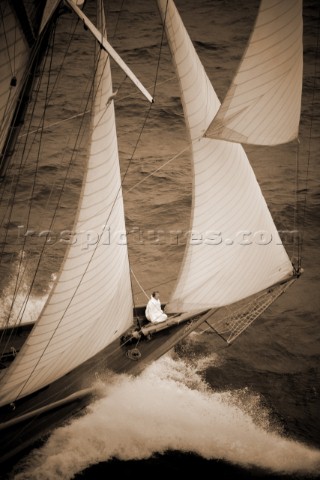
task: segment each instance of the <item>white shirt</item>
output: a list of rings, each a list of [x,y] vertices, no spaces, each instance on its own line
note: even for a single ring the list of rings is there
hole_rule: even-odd
[[[165,321],[167,319],[167,315],[162,311],[160,299],[156,299],[152,295],[147,305],[145,313],[147,319],[153,323],[157,323]]]

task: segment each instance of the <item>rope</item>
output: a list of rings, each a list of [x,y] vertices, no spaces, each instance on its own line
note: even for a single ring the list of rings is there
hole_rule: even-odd
[[[124,0],[122,0],[121,6],[120,7],[119,14],[118,14],[115,26],[114,31],[111,37],[112,39],[116,37],[115,36],[117,32],[118,25],[120,20],[120,15],[121,15],[124,2]]]
[[[4,21],[4,13],[0,3],[0,11],[2,23],[2,26],[4,34],[6,46],[6,50],[9,56],[9,47],[7,35],[5,26]],[[9,60],[11,72],[12,78],[14,75],[14,70],[12,67],[12,59],[9,57]],[[16,36],[16,32],[15,30],[15,34]],[[16,31],[16,26],[15,29]]]
[[[189,145],[183,149],[168,160],[165,162],[159,167],[149,174],[144,178],[139,181],[134,185],[125,191],[127,193],[129,192],[145,181],[168,164],[174,160],[179,157],[185,152],[190,149],[191,145]]]
[[[149,297],[145,290],[143,288],[141,284],[138,280],[132,269],[130,267],[130,270],[133,276],[141,290],[144,294],[149,301]]]
[[[31,294],[43,255],[45,248],[45,243],[39,255],[39,256],[33,278],[19,313],[15,325],[19,324],[21,322]],[[16,182],[15,190],[13,194],[13,198],[12,205],[14,204],[14,200],[17,189],[19,183],[19,179],[28,160],[23,161],[24,158],[28,159],[31,151],[32,145],[35,140],[34,138],[28,152],[30,153],[26,154],[26,143],[25,143],[20,162],[18,174],[18,179]],[[17,288],[15,288],[11,306],[6,324],[9,324],[10,317],[12,312],[13,305],[17,296],[18,292]],[[49,227],[50,231],[54,223],[56,214],[62,195],[63,190],[62,188],[56,208]],[[64,65],[67,53],[66,52],[60,66],[59,73],[53,86],[52,91],[53,93],[54,88],[58,81],[59,76]],[[36,173],[32,189],[32,193],[34,190],[40,153],[41,141],[39,143],[38,154],[36,164]],[[28,216],[27,225],[29,222],[34,194],[31,193],[31,199]],[[17,284],[22,266],[22,260],[23,256],[21,254],[20,259],[20,263],[18,269],[19,270],[16,282]],[[66,50],[68,51],[70,47],[72,37],[74,36],[76,26],[75,26]],[[38,122],[44,122],[46,110],[45,108],[42,116]],[[65,184],[72,161],[71,161],[63,184]],[[15,333],[12,332],[8,341],[14,338]],[[24,251],[26,240],[26,236],[21,250]],[[47,93],[49,90],[49,80],[48,78],[47,89]],[[52,97],[48,93],[47,97],[48,101]],[[11,218],[12,210],[12,206],[11,208],[9,219]],[[33,112],[34,112],[36,102],[34,102]],[[33,114],[30,117],[30,125],[33,115]],[[36,96],[38,99],[39,90]]]
[[[36,158],[35,167],[35,173],[32,184],[31,188],[30,199],[31,199],[28,207],[27,218],[27,229],[29,224],[30,220],[33,202],[38,170],[39,166],[39,162],[41,146],[41,142],[39,142],[38,150]],[[18,281],[20,277],[22,267],[23,255],[20,255],[18,269],[18,274],[16,278],[16,281],[10,309],[6,322],[6,327],[9,323],[15,301],[18,293]],[[14,204],[15,197],[17,192],[19,181],[20,176],[23,169],[22,160],[24,157],[26,150],[26,145],[25,143],[21,157],[21,161],[19,167],[18,175],[15,188],[13,194],[13,201],[11,202],[11,206],[9,216],[9,221],[12,215]],[[21,308],[26,309],[27,301],[29,297],[30,291],[26,298],[26,300]],[[23,246],[22,244],[21,251],[23,252],[25,248],[26,241],[26,237],[24,237]],[[35,109],[35,103],[34,103],[32,115],[30,117],[30,121],[29,126],[31,123],[31,119],[33,116]],[[5,246],[5,241],[4,244],[1,256],[2,257]],[[6,231],[5,239],[7,238],[8,232],[8,228]],[[45,120],[43,114],[41,121]],[[37,99],[39,91],[38,89],[36,96]],[[20,318],[21,309],[18,316]],[[47,92],[48,90],[48,83],[47,85]]]
[[[299,193],[299,152],[300,142],[298,138],[297,140],[296,159],[296,163],[295,180],[296,178],[295,187],[295,199],[294,210],[293,227],[293,231],[296,232],[297,228],[299,200],[298,191]],[[295,259],[296,242],[295,241],[293,237],[293,240],[291,262],[293,263]],[[299,264],[300,253],[300,249],[299,232],[298,234],[297,255],[297,260]]]
[[[76,114],[64,119],[44,126],[31,131],[25,133],[18,136],[18,139],[40,132],[41,132],[47,129],[51,129],[56,126],[58,126],[68,121],[84,115],[90,113],[90,110],[86,110],[86,111]]]
[[[92,111],[89,109],[82,112],[68,117],[63,119],[44,126],[35,130],[31,130],[18,136],[18,139],[20,139],[31,134],[34,134],[47,129],[51,129],[64,123],[74,119],[81,116],[86,115]],[[124,100],[140,95],[140,92],[133,92],[129,94],[118,98],[118,96],[113,100],[116,104]],[[161,85],[170,81],[175,78],[174,76],[161,82],[157,82],[157,86]],[[122,134],[118,133],[118,137],[123,135],[127,135],[136,130],[126,130],[126,132]],[[119,91],[122,86],[127,78],[126,74],[123,81],[120,84],[117,90]],[[154,86],[152,85],[147,87],[148,90]]]
[[[137,349],[139,348],[135,348],[127,350],[126,355],[129,359],[136,361],[140,359],[141,357],[141,352]]]

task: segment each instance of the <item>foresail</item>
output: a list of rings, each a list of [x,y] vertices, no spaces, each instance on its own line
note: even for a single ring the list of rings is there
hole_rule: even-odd
[[[193,189],[192,221],[190,237],[176,287],[166,308],[167,312],[182,312],[217,307],[230,304],[260,291],[292,275],[292,265],[283,246],[251,166],[241,145],[223,141],[203,138],[203,134],[215,115],[220,104],[172,1],[158,0],[160,11],[165,22],[167,36],[180,85],[185,119],[191,141],[194,174]]]
[[[254,29],[244,56],[225,99],[212,123],[208,126],[207,137],[249,144],[274,145],[289,142],[297,138],[298,134],[301,106],[303,56],[302,35],[302,0],[262,0]]]
[[[3,378],[1,386],[1,404],[14,401],[52,382],[93,356],[121,335],[132,324],[132,303],[127,248],[125,242],[119,240],[119,232],[125,232],[124,216],[113,101],[110,67],[110,60],[105,52],[99,48],[99,61],[96,76],[94,105],[91,126],[91,142],[89,148],[89,156],[74,232],[89,234],[94,240],[89,248],[77,240],[69,245],[61,272],[40,317],[23,347]]]

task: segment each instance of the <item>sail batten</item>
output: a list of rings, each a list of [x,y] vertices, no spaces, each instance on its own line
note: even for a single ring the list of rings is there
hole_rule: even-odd
[[[167,312],[180,312],[219,307],[232,304],[258,292],[292,275],[292,265],[282,244],[259,185],[244,150],[241,145],[223,140],[201,137],[219,111],[220,103],[172,1],[158,0],[159,8],[166,28],[166,32],[181,91],[181,99],[189,138],[192,146],[193,186],[190,236],[176,286],[166,308]]]
[[[228,141],[262,145],[275,145],[289,142],[297,138],[298,135],[301,107],[303,55],[302,38],[302,0],[296,0],[288,1],[286,0],[262,0],[253,32],[250,38],[248,46],[228,92],[217,114],[208,127],[205,134],[209,138],[223,139]]]
[[[1,404],[14,401],[52,382],[83,363],[106,347],[132,324],[132,299],[129,270],[127,246],[116,241],[105,242],[102,233],[108,228],[115,232],[125,232],[125,225],[114,111],[114,106],[110,99],[113,91],[110,68],[110,58],[106,52],[99,49],[93,105],[88,160],[74,231],[89,234],[93,231],[97,235],[84,246],[81,241],[71,242],[68,246],[62,268],[41,315],[23,347],[1,380]],[[102,31],[104,31],[103,11],[100,10],[99,16]]]

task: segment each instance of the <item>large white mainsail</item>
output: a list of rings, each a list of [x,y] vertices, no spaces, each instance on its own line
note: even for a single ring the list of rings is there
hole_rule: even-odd
[[[69,245],[59,277],[37,322],[23,347],[1,381],[1,405],[31,393],[60,377],[100,351],[109,344],[132,324],[132,302],[127,247],[119,238],[119,232],[125,232],[125,226],[115,122],[110,64],[110,59],[105,51],[99,48],[99,60],[96,74],[95,91],[88,162],[74,231],[102,233],[104,229],[110,229],[110,235],[101,235],[99,241],[88,249],[79,241]],[[103,10],[98,9],[100,19],[104,18]],[[104,21],[99,25],[104,28]]]
[[[176,312],[189,311],[227,305],[252,295],[292,275],[292,265],[283,246],[251,166],[241,145],[229,142],[204,138],[203,135],[217,112],[220,104],[176,9],[172,0],[158,0],[159,8],[164,21],[168,40],[180,84],[183,109],[191,144],[194,174],[191,237],[187,247],[176,287],[166,308],[167,312]]]
[[[274,145],[288,142],[297,138],[300,118],[301,102],[303,58],[302,33],[302,0],[262,0],[256,22],[246,51],[223,103],[213,121],[208,127],[206,135],[211,138],[224,139],[236,142],[265,145]]]

